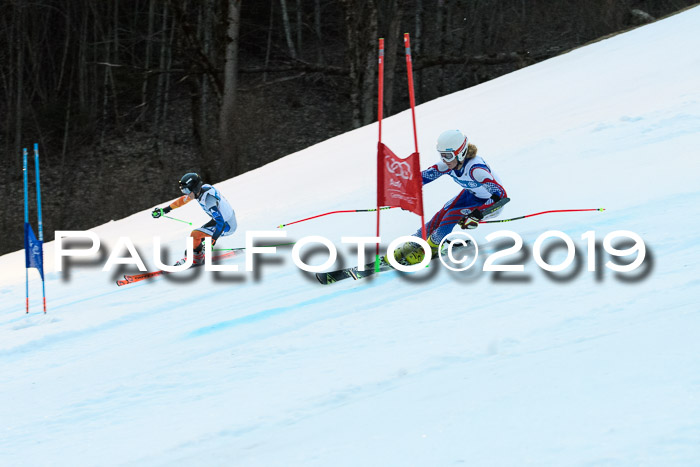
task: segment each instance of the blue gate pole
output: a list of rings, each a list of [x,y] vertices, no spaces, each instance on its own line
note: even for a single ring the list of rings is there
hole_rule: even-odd
[[[37,203],[38,211],[38,225],[39,241],[43,242],[43,227],[42,220],[41,197],[40,184],[39,161],[39,156],[38,145],[36,142],[34,145],[35,160],[36,180]]]
[[[43,231],[42,216],[41,197],[40,182],[39,159],[39,154],[38,143],[34,143],[35,162],[36,180],[37,205],[38,215],[38,225],[39,241],[41,245],[42,258],[41,265],[42,269],[41,273],[42,281],[43,305],[44,313],[46,313],[46,301],[45,284],[43,266]]]
[[[27,226],[29,221],[28,202],[28,185],[27,162],[27,150],[25,147],[23,150],[23,167],[24,189],[24,223],[25,245],[25,273],[26,309],[26,313],[29,313],[29,302],[28,279],[28,268],[26,262],[28,252],[26,251],[27,247]]]

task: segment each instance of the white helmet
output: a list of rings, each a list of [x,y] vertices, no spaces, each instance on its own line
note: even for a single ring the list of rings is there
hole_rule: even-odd
[[[468,148],[468,139],[460,130],[446,130],[438,138],[436,148],[444,162],[451,162],[456,156],[459,162],[464,160],[466,156]]]

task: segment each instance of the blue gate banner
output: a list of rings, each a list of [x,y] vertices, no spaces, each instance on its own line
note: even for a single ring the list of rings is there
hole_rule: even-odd
[[[43,280],[44,279],[43,262],[43,243],[37,239],[30,224],[25,222],[25,238],[24,236],[26,268],[37,268]]]

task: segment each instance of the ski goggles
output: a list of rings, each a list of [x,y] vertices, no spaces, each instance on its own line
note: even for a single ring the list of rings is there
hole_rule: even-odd
[[[191,193],[191,190],[185,186],[181,186],[180,189],[183,194],[187,195]]]
[[[439,154],[443,161],[447,163],[452,162],[457,156],[456,151],[440,151]]]

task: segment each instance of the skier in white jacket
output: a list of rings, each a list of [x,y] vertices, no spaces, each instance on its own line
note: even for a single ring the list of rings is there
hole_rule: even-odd
[[[219,237],[233,234],[237,227],[235,213],[230,204],[216,188],[208,184],[204,184],[200,176],[195,173],[187,173],[180,179],[179,186],[183,195],[165,208],[156,208],[152,213],[153,218],[158,218],[174,209],[182,206],[195,199],[196,199],[202,208],[212,219],[202,226],[192,231],[190,235],[193,239],[194,252],[193,263],[200,264],[204,262],[204,240],[210,237],[212,247]],[[175,264],[181,264],[185,262],[185,258]]]

